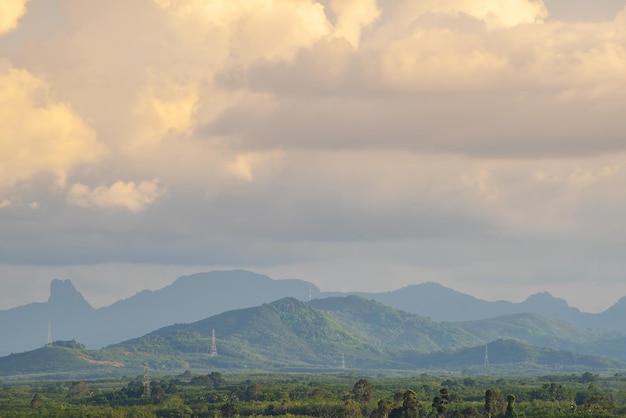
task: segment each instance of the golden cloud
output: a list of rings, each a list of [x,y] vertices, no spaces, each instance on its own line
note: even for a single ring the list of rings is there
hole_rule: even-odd
[[[329,34],[332,28],[327,19],[322,4],[311,1],[276,0],[233,0],[226,2],[219,0],[153,0],[157,5],[174,17],[181,31],[187,35],[191,33],[196,37],[205,38],[209,33],[215,35],[216,30],[228,46],[223,57],[238,64],[247,64],[257,59],[290,59],[300,48],[309,46],[321,38]]]
[[[194,123],[194,118],[199,98],[196,85],[182,85],[165,80],[151,83],[149,90],[140,95],[135,111],[136,121],[138,125],[138,131],[134,137],[130,147],[158,146],[165,135],[171,134],[175,135],[188,134],[191,130]]]
[[[333,35],[337,37],[341,37],[347,40],[354,47],[358,47],[362,28],[372,24],[379,16],[381,12],[377,5],[376,0],[331,0],[330,7],[337,16],[337,21],[334,30]]]
[[[13,30],[17,28],[19,20],[26,12],[26,3],[30,0],[2,0],[0,3],[0,35]]]
[[[55,177],[58,186],[63,187],[70,169],[80,164],[97,162],[105,153],[107,149],[97,141],[95,133],[68,104],[55,101],[48,85],[40,79],[25,70],[10,69],[0,73],[0,139],[0,188],[9,187],[20,181],[25,181],[40,173],[52,173]]]
[[[68,194],[67,199],[69,203],[77,206],[86,207],[122,208],[134,213],[141,212],[158,198],[163,195],[164,191],[159,185],[159,180],[153,180],[151,181],[143,181],[137,184],[132,181],[125,183],[120,180],[109,187],[103,186],[96,187],[92,190],[86,185],[79,183],[74,184],[71,188]]]

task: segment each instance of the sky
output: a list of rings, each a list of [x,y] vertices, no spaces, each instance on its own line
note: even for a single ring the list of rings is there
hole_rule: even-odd
[[[183,274],[241,267],[279,279],[304,278],[326,291],[382,291],[433,281],[486,300],[521,301],[533,293],[547,291],[584,311],[600,312],[626,294],[626,193],[626,0],[70,0],[1,0],[0,5],[0,310],[47,298],[52,278],[70,279],[94,307],[104,306],[146,288],[159,289]]]

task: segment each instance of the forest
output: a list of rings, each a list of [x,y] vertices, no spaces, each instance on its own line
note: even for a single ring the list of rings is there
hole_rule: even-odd
[[[152,377],[148,374],[104,379],[56,381],[0,381],[0,417],[226,417],[249,416],[350,418],[368,417],[377,418],[407,418],[430,417],[434,418],[511,417],[610,417],[626,415],[626,377],[619,374],[603,376],[592,373],[508,378],[470,375],[385,375],[361,376],[353,372],[318,374],[272,373],[248,373],[224,374],[214,371],[207,374],[187,372],[176,375]]]

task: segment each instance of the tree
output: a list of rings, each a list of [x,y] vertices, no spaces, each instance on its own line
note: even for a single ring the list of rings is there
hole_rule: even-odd
[[[31,400],[30,405],[31,408],[36,409],[41,408],[43,405],[43,400],[40,394],[39,393],[35,393],[35,394]]]
[[[580,380],[581,383],[588,383],[593,382],[597,380],[597,377],[590,372],[586,372],[582,374]]]
[[[229,400],[223,404],[220,409],[223,416],[227,418],[233,417],[238,414],[238,409],[233,400]]]
[[[344,409],[344,416],[347,418],[357,418],[361,416],[361,411],[359,406],[357,402],[353,399],[349,399],[345,402]]]
[[[404,394],[403,399],[403,414],[405,418],[413,418],[417,417],[418,413],[419,403],[416,391],[411,390],[407,390]]]
[[[610,396],[598,394],[599,395],[591,395],[585,403],[585,408],[590,412],[594,414],[610,414],[614,413],[617,408],[617,404]]]
[[[353,398],[356,401],[361,403],[368,402],[373,398],[374,392],[372,383],[365,379],[359,379],[355,384],[352,390]]]
[[[245,400],[250,401],[254,401],[259,400],[262,394],[262,385],[258,383],[253,383],[249,385],[248,385],[245,392],[244,396]]]
[[[390,415],[389,414],[393,408],[393,404],[394,403],[389,400],[385,399],[381,399],[378,403],[376,409],[372,412],[371,417],[374,418],[386,418]]]
[[[439,395],[435,396],[433,400],[432,407],[436,413],[438,417],[445,416],[446,409],[450,399],[447,388],[443,387],[440,391]]]
[[[77,381],[73,382],[68,390],[68,394],[67,395],[70,400],[76,400],[80,399],[84,397],[88,394],[89,389],[87,384],[83,381]]]
[[[509,394],[507,398],[507,404],[505,416],[507,418],[512,418],[517,416],[517,414],[514,409],[515,402],[516,398],[513,394]]]
[[[485,393],[485,413],[488,418],[491,418],[492,416],[496,416],[503,412],[504,403],[504,399],[502,394],[500,390],[496,389],[488,389]]]

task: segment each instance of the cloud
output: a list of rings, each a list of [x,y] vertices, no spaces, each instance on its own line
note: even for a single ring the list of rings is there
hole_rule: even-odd
[[[349,42],[353,47],[358,48],[362,29],[374,23],[379,16],[381,12],[375,0],[330,0],[330,8],[336,16],[336,22],[334,26],[333,36],[343,38]]]
[[[69,191],[67,199],[69,203],[77,206],[84,207],[121,208],[134,213],[141,212],[163,194],[164,190],[159,187],[158,180],[151,181],[143,181],[137,184],[131,181],[126,183],[119,181],[108,187],[104,186],[100,186],[90,191],[88,186],[78,183],[73,185]]]
[[[525,24],[533,24],[542,22],[547,16],[547,11],[542,1],[524,0],[512,0],[505,2],[494,0],[430,0],[418,2],[405,1],[398,3],[395,18],[402,19],[400,14],[404,15],[403,21],[422,15],[430,13],[457,14],[466,14],[486,22],[488,26],[493,28],[508,27]]]
[[[29,0],[5,0],[0,3],[0,35],[11,31],[17,28],[19,20],[26,12],[26,5]]]
[[[179,29],[187,34],[204,37],[207,33],[218,32],[230,51],[230,59],[240,65],[248,63],[255,59],[288,59],[300,48],[310,45],[329,33],[331,29],[321,4],[313,1],[277,0],[273,1],[257,0],[233,0],[226,4],[218,0],[203,1],[197,0],[183,0],[179,1],[155,0],[157,5],[174,17]],[[216,51],[219,57],[220,51]]]
[[[105,146],[98,142],[94,131],[72,108],[69,104],[55,100],[49,85],[26,70],[9,69],[0,70],[0,139],[0,190],[14,186],[18,182],[27,181],[37,174],[45,173],[54,175],[58,186],[63,187],[69,172],[78,165],[97,162],[106,152]]]
[[[466,273],[476,282],[510,275],[521,283],[526,275],[537,281],[605,276],[617,281],[624,264],[614,248],[622,248],[626,229],[621,219],[626,203],[619,191],[626,180],[623,105],[626,99],[626,12],[617,13],[617,0],[603,0],[603,19],[584,19],[584,0],[571,0],[572,19],[555,7],[557,0],[423,0],[241,0],[112,0],[105,2],[42,0],[30,4],[18,27],[0,38],[0,117],[0,196],[3,263],[45,264],[134,263],[247,266],[296,272],[319,272],[326,283],[348,281],[350,268],[366,262],[405,276],[394,283],[442,277],[461,281]],[[585,263],[598,263],[596,274],[585,270]]]
[[[151,147],[158,146],[161,140],[167,135],[179,135],[189,133],[192,128],[198,101],[198,95],[197,88],[192,85],[180,85],[164,80],[150,82],[150,90],[140,95],[135,111],[138,124],[138,131],[129,147]]]

